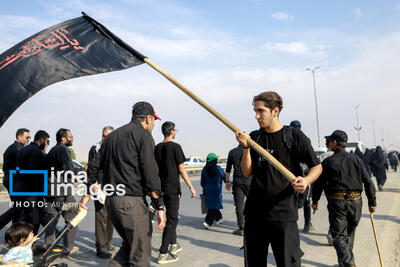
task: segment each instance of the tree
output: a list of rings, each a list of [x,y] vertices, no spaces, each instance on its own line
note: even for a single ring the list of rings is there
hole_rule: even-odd
[[[71,154],[71,158],[74,160],[76,160],[76,155],[73,149],[71,148],[69,148],[70,154]]]

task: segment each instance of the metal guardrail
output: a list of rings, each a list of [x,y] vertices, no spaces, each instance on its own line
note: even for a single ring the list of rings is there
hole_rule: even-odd
[[[189,175],[195,175],[200,174],[205,165],[195,165],[193,166],[185,166],[185,168]],[[226,167],[226,163],[222,163],[224,164],[218,164],[224,171]]]
[[[189,175],[195,175],[200,173],[205,165],[195,165],[193,166],[185,166],[185,168]],[[0,175],[0,184],[2,184],[4,174],[2,172]],[[225,163],[224,163],[222,164],[217,164],[222,167],[225,171],[226,165]]]

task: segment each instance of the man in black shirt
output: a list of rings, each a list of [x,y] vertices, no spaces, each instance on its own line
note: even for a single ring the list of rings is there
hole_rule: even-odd
[[[310,231],[314,231],[316,230],[314,226],[312,225],[311,220],[311,205],[310,200],[311,196],[310,192],[312,187],[312,185],[310,185],[303,194],[299,194],[298,199],[298,208],[303,208],[304,218],[304,226],[303,231],[304,233],[308,233]],[[300,129],[301,131],[301,125],[300,121],[296,120],[295,120],[290,123],[291,127]],[[305,176],[308,171],[308,167],[303,163],[300,163],[301,168],[303,173],[302,176]]]
[[[10,145],[6,150],[3,155],[3,173],[4,171],[3,184],[8,191],[9,189],[9,171],[11,170],[15,170],[17,166],[16,164],[17,162],[17,155],[18,151],[22,149],[24,146],[28,144],[31,138],[29,129],[22,128],[17,130],[16,135],[16,139],[13,144]]]
[[[275,259],[278,267],[300,267],[303,253],[300,248],[300,242],[297,224],[298,215],[296,193],[303,193],[309,185],[315,181],[321,173],[322,169],[309,140],[302,132],[297,129],[282,126],[279,121],[279,115],[282,108],[282,99],[276,92],[268,91],[254,97],[253,102],[254,109],[260,129],[252,132],[250,136],[244,132],[235,133],[238,141],[243,147],[243,151],[241,165],[242,171],[245,177],[253,176],[250,188],[250,193],[245,205],[245,223],[244,232],[245,266],[251,267],[267,266],[268,245],[271,244]],[[251,138],[270,153],[287,168],[297,176],[291,184],[281,173],[249,146],[247,140]],[[311,169],[305,177],[301,177],[300,162],[304,163]]]
[[[98,200],[94,200],[95,210],[95,225],[96,247],[96,255],[101,258],[110,258],[112,254],[108,252],[114,250],[110,243],[113,233],[113,226],[111,221],[107,213],[106,207]],[[103,185],[103,173],[101,169],[95,167],[98,163],[93,164],[95,160],[99,161],[100,159],[98,156],[101,146],[105,139],[114,129],[112,126],[105,126],[102,131],[102,140],[95,145],[92,146],[89,152],[88,161],[88,170],[87,170],[89,185],[94,184]],[[97,191],[98,190],[94,189],[93,191]]]
[[[49,143],[50,134],[40,129],[34,136],[34,141],[20,150],[17,157],[17,166],[22,170],[47,170],[45,151]],[[43,196],[23,196],[19,201],[25,201],[30,203],[28,207],[23,206],[21,212],[21,217],[19,221],[28,222],[34,226],[34,234],[37,234],[40,226],[40,217],[43,213],[43,207],[39,207],[40,203],[37,202],[45,203]],[[17,176],[15,183],[15,192],[43,192],[44,186],[43,174],[38,175],[36,174],[26,174]]]
[[[150,213],[145,200],[145,196],[150,196],[152,200],[151,206],[157,211],[158,223],[157,231],[161,231],[165,226],[166,220],[160,180],[156,161],[154,155],[154,140],[151,134],[156,119],[160,119],[154,111],[153,107],[148,102],[138,102],[132,108],[132,118],[131,122],[117,129],[108,135],[100,149],[100,167],[103,171],[103,183],[111,185],[115,188],[123,186],[126,194],[115,194],[106,198],[106,206],[108,214],[113,224],[123,241],[122,246],[108,266],[150,266],[151,254],[151,241],[152,229]]]
[[[241,161],[243,152],[243,148],[240,144],[235,148],[229,151],[226,168],[226,188],[229,192],[231,184],[229,183],[229,179],[232,167],[234,168],[232,188],[236,210],[237,221],[239,229],[235,230],[232,234],[239,235],[243,235],[244,223],[244,218],[243,214],[245,199],[248,197],[251,180],[245,177],[242,172],[241,167]]]
[[[166,121],[162,126],[162,132],[164,136],[164,140],[156,146],[154,152],[159,171],[163,193],[164,193],[163,198],[166,210],[167,221],[163,232],[162,241],[158,258],[158,263],[161,264],[173,262],[179,259],[177,255],[183,248],[177,243],[176,230],[178,222],[178,214],[181,191],[179,176],[180,174],[191,192],[193,199],[196,195],[196,192],[190,181],[189,177],[184,166],[185,156],[180,145],[172,141],[175,139],[177,131],[173,122]],[[170,246],[169,254],[167,253]]]
[[[376,209],[376,205],[375,188],[365,167],[362,160],[354,154],[350,154],[345,151],[345,147],[348,139],[346,133],[340,130],[335,130],[329,137],[329,147],[331,151],[334,151],[334,155],[326,159],[322,162],[323,172],[321,176],[314,185],[312,195],[313,204],[312,207],[315,212],[318,208],[318,202],[324,189],[328,201],[328,205],[330,228],[334,246],[337,253],[339,265],[341,267],[351,267],[355,266],[354,256],[353,252],[354,238],[356,228],[360,220],[362,212],[362,206],[361,193],[363,189],[362,184],[364,185],[368,201],[369,210],[372,214]]]
[[[17,154],[19,150],[21,150],[24,146],[28,144],[31,137],[29,130],[25,128],[17,129],[16,135],[16,139],[13,144],[10,145],[6,150],[3,155],[3,174],[4,172],[3,180],[3,184],[5,188],[9,191],[9,170],[15,170],[17,166]],[[20,209],[13,207],[4,212],[0,217],[0,230],[5,226],[11,221],[15,222],[19,219]],[[19,197],[10,196],[11,201],[17,202]]]
[[[72,183],[73,175],[75,171],[70,152],[68,148],[73,145],[73,137],[71,132],[69,129],[61,128],[56,132],[56,139],[57,143],[49,152],[47,156],[47,165],[49,172],[49,194],[46,198],[45,196],[46,204],[44,211],[45,215],[45,223],[47,224],[53,217],[57,216],[59,211],[62,209],[63,205],[74,205],[75,200],[70,191],[68,190],[51,190],[51,188],[55,189],[61,185]],[[71,255],[79,250],[79,248],[74,246],[75,238],[77,227],[76,227],[67,232],[64,238],[63,242],[65,249],[66,247]],[[57,218],[50,226],[45,233],[45,240],[46,246],[52,245],[56,238],[56,227],[58,222]],[[63,211],[62,214],[66,224],[72,220],[76,214],[76,210],[70,208],[69,210]],[[51,182],[51,172],[53,172],[55,177],[57,173],[63,173],[60,175],[61,181],[55,181]]]

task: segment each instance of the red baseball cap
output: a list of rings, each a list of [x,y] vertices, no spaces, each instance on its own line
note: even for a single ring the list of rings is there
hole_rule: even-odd
[[[132,115],[151,115],[157,120],[161,120],[161,119],[156,113],[153,107],[150,103],[144,101],[140,101],[133,105],[132,110]]]

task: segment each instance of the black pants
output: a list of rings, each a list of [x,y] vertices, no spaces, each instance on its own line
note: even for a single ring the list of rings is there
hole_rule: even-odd
[[[22,202],[26,202],[30,205],[28,205],[22,208],[20,212],[21,212],[20,217],[18,220],[32,224],[34,228],[33,231],[35,235],[38,233],[41,224],[44,225],[47,223],[44,205],[45,201],[43,197],[44,196],[24,196],[21,200]]]
[[[260,216],[245,217],[244,239],[245,267],[265,267],[267,263],[268,248],[270,244],[276,261],[277,267],[301,267],[301,258],[304,254],[300,248],[300,240],[296,221],[292,222],[273,222],[260,219]]]
[[[311,206],[310,199],[308,199],[304,202],[303,209],[304,213],[304,217],[305,225],[309,226],[311,223]]]
[[[234,199],[235,206],[236,210],[237,221],[239,229],[243,230],[244,228],[244,219],[243,210],[244,210],[245,196],[247,199],[249,190],[249,185],[245,184],[241,184],[233,183],[233,188],[232,188]]]
[[[205,222],[209,225],[211,226],[215,220],[216,222],[222,218],[222,215],[219,209],[208,209],[205,219]]]
[[[163,198],[166,210],[166,214],[167,220],[166,225],[163,231],[162,239],[162,243],[160,249],[160,254],[164,254],[168,252],[168,246],[177,242],[176,230],[178,223],[178,213],[180,201],[180,194],[164,194]]]
[[[46,206],[44,209],[44,219],[43,221],[46,225],[53,218],[58,215],[58,214],[62,209],[63,204],[67,204],[72,205],[76,202],[73,196],[66,196],[64,197],[58,197],[46,198]],[[45,242],[47,246],[53,244],[56,239],[56,228],[58,221],[58,217],[48,228],[45,233]],[[77,227],[75,227],[66,233],[63,239],[63,244],[65,248],[72,249],[75,241],[75,237],[77,229]],[[66,225],[72,220],[77,213],[77,208],[72,208],[61,213],[61,214],[64,219]]]
[[[356,228],[359,222],[361,217],[362,207],[362,200],[338,200],[328,199],[328,206],[330,227],[330,231],[333,239],[333,243],[338,257],[338,262],[344,265],[346,267],[351,265],[349,264],[354,264],[354,258],[353,249],[355,233]]]
[[[386,175],[384,176],[378,175],[377,177],[376,175],[377,184],[378,186],[382,186],[383,187],[387,179]]]
[[[113,226],[111,221],[108,215],[106,207],[98,201],[94,201],[95,207],[95,228],[96,244],[96,248],[97,252],[107,252],[110,246],[110,242],[112,238],[113,232]]]
[[[392,169],[396,172],[397,172],[397,170],[398,164],[392,163],[394,164],[390,164]]]
[[[151,258],[151,246],[152,226],[149,211],[143,197],[123,196],[112,196],[106,198],[106,206],[108,214],[116,230],[122,239],[122,246],[110,263],[109,266],[115,267],[119,266],[142,267],[149,267]]]
[[[15,222],[19,220],[20,214],[19,210],[15,208],[9,208],[9,209],[4,212],[4,213],[0,215],[0,230],[5,227],[8,223],[13,222]]]
[[[311,206],[310,199],[311,191],[311,187],[307,187],[306,191],[302,194],[299,194],[297,204],[299,209],[302,208],[303,208],[304,216],[305,226],[309,226],[311,223]]]

